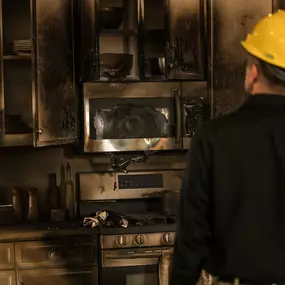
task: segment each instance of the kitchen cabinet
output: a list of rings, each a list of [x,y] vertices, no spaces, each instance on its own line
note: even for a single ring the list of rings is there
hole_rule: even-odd
[[[48,285],[52,284],[61,285],[98,285],[98,275],[96,267],[78,267],[76,268],[54,269],[28,270],[23,270],[17,271],[17,279],[19,284],[24,285]]]
[[[0,284],[3,285],[16,285],[16,283],[15,272],[13,271],[0,271]]]
[[[69,238],[68,240],[62,239],[52,239],[45,241],[36,241],[20,242],[16,243],[15,249],[16,259],[16,267],[23,269],[30,269],[44,267],[57,267],[66,265],[70,265],[77,266],[89,264],[95,264],[97,261],[97,253],[94,244],[95,240],[91,238]]]
[[[76,102],[73,32],[74,0],[0,0],[1,21],[0,34],[0,133],[1,137],[0,141],[2,146],[16,146],[25,145],[44,146],[69,143],[73,142],[77,139]]]
[[[80,38],[80,82],[97,81],[165,81],[188,80],[205,80],[206,76],[206,4],[206,0],[106,0],[80,0],[79,4]],[[131,59],[124,59],[122,54],[132,54]]]
[[[0,246],[0,270],[4,269],[5,270],[14,268],[14,244],[12,243],[1,243]],[[2,284],[1,282],[0,284]]]

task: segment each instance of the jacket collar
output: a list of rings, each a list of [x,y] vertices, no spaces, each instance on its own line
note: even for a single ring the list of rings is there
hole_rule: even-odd
[[[252,105],[260,105],[267,106],[271,105],[276,106],[284,106],[285,108],[285,95],[273,94],[254,94],[256,95],[251,95],[248,99],[247,104]]]

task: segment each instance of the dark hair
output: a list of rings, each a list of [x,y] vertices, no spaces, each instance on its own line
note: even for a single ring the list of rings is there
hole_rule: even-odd
[[[265,62],[261,60],[258,60],[258,64],[260,68],[263,75],[269,83],[269,84],[274,85],[285,87],[285,69],[281,68]]]

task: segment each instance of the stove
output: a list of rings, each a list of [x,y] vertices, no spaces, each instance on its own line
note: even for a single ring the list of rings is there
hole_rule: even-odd
[[[99,228],[100,242],[100,249],[101,285],[119,284],[123,285],[136,284],[169,285],[169,274],[174,246],[176,225],[176,216],[163,213],[161,206],[164,191],[175,191],[180,189],[183,170],[153,170],[151,171],[132,171],[126,174],[109,172],[83,173],[79,174],[80,199],[79,204],[79,211],[82,218],[101,211],[105,211],[118,214],[112,216],[112,220],[102,222]],[[127,223],[113,220],[114,218],[125,219]],[[117,227],[122,224],[127,227]]]

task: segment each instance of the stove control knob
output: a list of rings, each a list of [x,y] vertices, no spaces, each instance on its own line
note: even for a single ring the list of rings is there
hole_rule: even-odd
[[[135,241],[137,245],[143,245],[145,243],[145,239],[146,239],[145,235],[141,234],[139,234],[135,237]]]
[[[125,246],[127,243],[127,237],[123,235],[122,235],[118,237],[117,240],[117,244],[120,246]]]
[[[163,241],[167,244],[171,244],[173,241],[172,234],[170,233],[165,233],[163,237]]]

